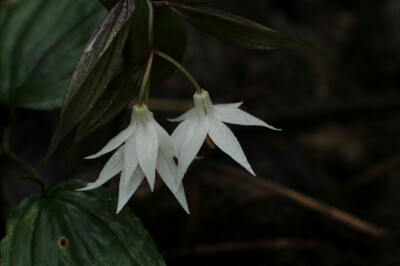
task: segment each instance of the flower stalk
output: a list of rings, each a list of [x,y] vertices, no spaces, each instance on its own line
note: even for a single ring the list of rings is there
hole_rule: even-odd
[[[153,39],[154,17],[154,11],[153,4],[150,0],[146,0],[146,1],[148,8],[148,37],[149,45],[150,49],[153,49],[153,45],[154,43]]]
[[[157,55],[163,58],[171,63],[181,71],[190,81],[196,89],[197,94],[201,94],[203,90],[202,89],[198,82],[195,79],[181,64],[171,57],[164,53],[160,51],[156,50],[152,51]]]
[[[147,101],[148,95],[146,98],[145,96],[149,94],[145,92],[148,91],[150,83],[150,75],[153,59],[153,52],[151,52],[149,56],[145,72],[141,86],[138,103],[139,106],[144,104],[144,100],[147,105]]]

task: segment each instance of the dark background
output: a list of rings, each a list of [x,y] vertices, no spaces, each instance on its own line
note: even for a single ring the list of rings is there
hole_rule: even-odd
[[[159,180],[154,193],[150,193],[147,184],[142,185],[130,202],[131,208],[142,221],[170,265],[399,265],[399,181],[400,150],[399,131],[400,127],[399,58],[399,1],[267,0],[251,1],[222,1],[214,6],[254,20],[277,30],[308,41],[327,52],[326,56],[305,53],[282,51],[261,52],[243,49],[222,43],[185,23],[188,35],[187,46],[183,63],[211,95],[214,102],[244,101],[244,110],[283,130],[279,132],[253,127],[230,126],[240,142],[255,172],[262,178],[289,188],[342,210],[385,230],[385,235],[380,237],[370,232],[362,232],[358,227],[339,222],[328,213],[310,209],[285,195],[246,181],[250,176],[221,151],[204,146],[201,151],[204,158],[193,163],[184,181],[191,212],[190,217],[182,210],[172,195]],[[96,151],[129,122],[128,110],[90,138],[76,159],[69,176],[66,175],[64,158],[70,139],[65,141],[49,164],[39,168],[48,186],[69,178],[77,178],[94,181],[106,159],[83,161],[82,157]],[[60,111],[49,112],[18,110],[19,123],[12,137],[12,147],[19,155],[39,167]],[[152,86],[150,106],[157,120],[171,134],[176,125],[168,122],[166,118],[176,116],[190,105],[194,90],[182,75],[176,72],[166,83]],[[3,237],[6,216],[24,197],[39,192],[36,185],[20,179],[21,173],[16,166],[7,161],[1,160],[1,233]],[[118,179],[114,178],[107,186],[117,194]],[[7,123],[7,109],[1,108],[1,121]],[[329,210],[324,204],[321,209]]]

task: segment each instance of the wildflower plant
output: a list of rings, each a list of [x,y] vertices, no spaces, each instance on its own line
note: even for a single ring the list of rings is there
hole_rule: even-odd
[[[239,142],[226,124],[263,127],[274,130],[278,129],[240,109],[242,102],[213,104],[210,97],[212,88],[203,89],[194,77],[179,63],[185,46],[184,32],[179,17],[220,40],[246,48],[262,50],[284,49],[319,52],[316,48],[307,43],[246,19],[221,11],[204,7],[211,0],[175,0],[165,1],[135,0],[99,0],[108,11],[101,20],[104,10],[96,0],[73,1],[21,0],[2,9],[2,29],[5,41],[1,41],[1,102],[13,109],[20,107],[46,110],[60,105],[62,99],[61,113],[53,134],[44,162],[49,160],[63,139],[75,129],[74,141],[70,153],[71,159],[84,140],[126,108],[137,96],[138,100],[131,109],[131,121],[127,127],[103,146],[100,151],[85,159],[95,159],[101,156],[110,156],[98,177],[88,184],[78,181],[70,181],[47,190],[39,173],[31,165],[20,158],[8,148],[9,128],[5,131],[1,154],[24,166],[29,178],[42,185],[42,196],[33,196],[24,201],[11,215],[7,226],[9,230],[1,245],[2,265],[27,265],[31,255],[19,256],[29,250],[35,250],[36,265],[54,265],[66,258],[86,265],[89,261],[107,265],[117,262],[121,264],[128,262],[138,264],[163,265],[164,261],[157,252],[151,240],[131,212],[124,207],[145,178],[153,191],[157,172],[186,213],[190,212],[182,181],[188,168],[197,155],[205,140],[210,140],[220,149],[253,175],[255,174],[243,151]],[[151,96],[151,80],[164,80],[175,68],[180,70],[194,86],[188,92],[193,93],[194,107],[170,122],[180,122],[171,135],[162,127],[148,107],[148,100]],[[101,186],[115,176],[119,176],[119,195],[117,201]],[[27,239],[37,237],[39,233],[47,234],[46,249],[19,244]],[[37,46],[25,48],[17,45],[17,40],[23,35],[28,24],[35,36],[25,36]],[[14,61],[11,55],[27,53],[33,49],[37,52],[36,62]],[[111,249],[116,254],[103,256],[101,263],[97,254],[107,254],[114,241],[119,241],[119,245],[133,252],[119,256],[120,251]],[[60,66],[62,58],[76,57],[81,53],[74,69],[72,65]],[[55,18],[44,23],[34,13],[44,7],[47,17]],[[82,243],[96,243],[97,250],[87,255]],[[66,38],[61,34],[72,29],[75,37]],[[97,26],[89,39],[87,28],[93,29],[96,22]],[[65,80],[66,72],[73,71],[70,81]],[[33,233],[31,224],[44,230]],[[83,24],[77,26],[79,16],[86,19]],[[22,77],[18,83],[11,79],[12,75]],[[11,76],[15,62],[20,64]],[[53,254],[47,257],[39,256],[44,252]],[[74,217],[79,223],[67,223]],[[53,32],[52,38],[44,38]],[[99,242],[104,237],[110,240]],[[68,82],[67,91],[62,94]],[[46,233],[44,228],[52,228]],[[25,234],[17,234],[18,229]]]

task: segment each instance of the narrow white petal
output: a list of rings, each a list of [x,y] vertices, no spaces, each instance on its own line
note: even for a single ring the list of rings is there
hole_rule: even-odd
[[[241,165],[252,174],[255,175],[255,174],[248,162],[246,157],[238,141],[234,135],[228,127],[221,122],[216,120],[209,120],[209,136],[218,147],[227,154],[232,157],[235,161]]]
[[[155,169],[158,151],[158,138],[154,128],[151,124],[145,123],[138,126],[136,136],[136,151],[138,156],[138,160],[141,167],[149,183],[151,190],[153,190],[155,181]]]
[[[193,116],[194,114],[195,116],[195,109],[193,108],[189,110],[184,113],[178,117],[176,118],[168,119],[168,121],[175,122],[179,122],[187,119]]]
[[[181,123],[176,127],[171,136],[172,139],[178,151],[178,156],[179,154],[179,150],[182,145],[182,141],[181,140],[185,137],[183,136],[187,135],[188,130],[192,124],[196,120],[192,119],[188,119],[190,120],[186,120]]]
[[[182,184],[178,187],[178,191],[176,191],[175,187],[177,183],[177,177],[176,175],[177,171],[177,167],[172,157],[165,153],[160,149],[157,161],[156,168],[161,178],[167,186],[174,194],[178,201],[188,214],[189,212],[185,194],[183,188]]]
[[[176,157],[178,156],[178,154],[176,146],[171,137],[165,130],[165,129],[160,126],[156,121],[154,121],[153,126],[156,131],[156,133],[158,138],[158,142],[159,148],[168,154],[169,154]]]
[[[79,191],[88,190],[96,188],[102,185],[108,181],[118,173],[123,170],[124,166],[124,146],[121,146],[110,158],[101,171],[99,177],[95,182],[91,183],[88,184],[85,188],[79,189],[77,190]]]
[[[122,131],[116,136],[108,142],[106,146],[103,147],[100,151],[93,155],[84,158],[87,159],[91,159],[99,157],[117,148],[132,134],[134,130],[134,126],[132,125],[131,125],[126,128],[126,129]]]
[[[184,189],[183,184],[181,183],[176,193],[174,193],[175,196],[178,201],[187,213],[190,214],[189,208],[187,202]]]
[[[190,119],[185,121],[180,125],[179,125],[172,135],[172,137],[178,149],[178,168],[177,172],[178,180],[178,184],[182,180],[185,173],[190,164],[194,159],[201,147],[207,135],[208,127],[208,118],[204,116],[198,116],[194,119]],[[182,125],[181,129],[179,127]]]
[[[217,104],[213,106],[215,107],[231,108],[238,108],[244,103],[242,102],[238,102],[236,103],[231,103]]]
[[[142,182],[144,178],[144,174],[140,167],[139,165],[132,174],[127,178],[123,170],[120,181],[119,186],[119,193],[118,200],[117,213],[119,213],[125,205],[135,192]]]
[[[138,164],[138,160],[136,146],[136,139],[132,135],[131,137],[127,139],[124,145],[125,146],[124,159],[124,170],[127,177],[130,177],[136,168]]]
[[[227,123],[242,125],[249,126],[261,126],[266,127],[273,130],[282,130],[276,128],[253,116],[239,109],[235,108],[227,107],[222,107],[218,105],[214,106],[216,110],[215,115],[217,119]]]

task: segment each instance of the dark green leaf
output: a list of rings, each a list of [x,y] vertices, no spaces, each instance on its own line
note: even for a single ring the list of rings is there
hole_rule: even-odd
[[[120,61],[122,50],[125,44],[134,8],[132,0],[120,0],[108,13],[96,30],[87,44],[78,62],[68,87],[61,112],[61,115],[52,138],[49,149],[44,160],[47,161],[63,138],[70,132],[91,108],[103,91],[115,71],[115,69]]]
[[[317,52],[321,51],[310,44],[287,35],[282,34],[262,25],[234,15],[216,10],[196,7],[181,4],[171,3],[170,5],[175,12],[191,23],[213,36],[223,41],[248,48],[265,50],[274,49],[289,49]]]
[[[81,122],[76,133],[75,140],[78,141],[90,134],[109,121],[125,108],[133,99],[140,87],[146,65],[142,62],[122,72],[120,75],[110,82],[104,92],[96,103]]]
[[[103,7],[94,0],[59,0],[55,1],[43,0],[20,0],[1,9],[0,18],[1,49],[0,68],[0,101],[5,104],[11,106],[36,109],[50,109],[60,106],[65,93],[72,70],[85,44],[98,23],[104,15]]]
[[[116,214],[117,200],[107,189],[101,188],[85,192],[78,192],[74,190],[86,186],[83,181],[73,180],[60,184],[51,190],[47,196],[32,196],[24,200],[9,216],[6,227],[6,235],[1,242],[1,265],[121,265],[165,265],[164,260],[158,252],[154,242],[137,217],[127,208]]]

